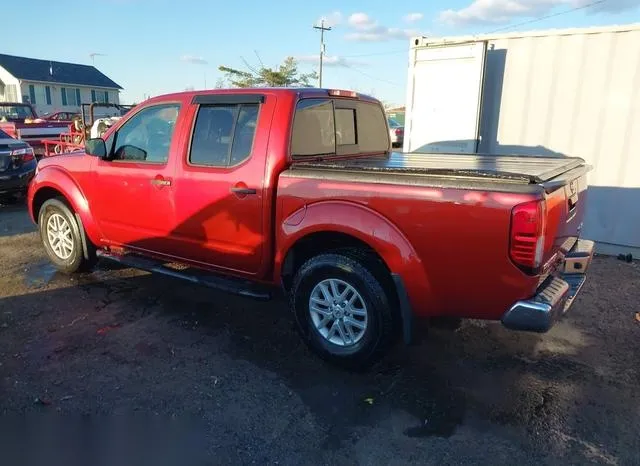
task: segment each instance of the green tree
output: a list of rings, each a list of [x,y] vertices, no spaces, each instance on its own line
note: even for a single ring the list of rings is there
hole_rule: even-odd
[[[276,68],[272,68],[266,67],[262,64],[257,68],[247,65],[248,71],[240,70],[220,65],[219,70],[224,73],[226,79],[231,86],[243,88],[250,87],[311,87],[311,82],[317,78],[317,72],[305,73],[300,73],[297,68],[297,63],[294,57],[288,57]]]

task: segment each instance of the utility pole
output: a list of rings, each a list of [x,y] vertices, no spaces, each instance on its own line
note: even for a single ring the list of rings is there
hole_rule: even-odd
[[[325,50],[324,37],[324,31],[330,31],[331,27],[324,27],[325,20],[324,22],[324,18],[321,22],[320,26],[315,25],[313,29],[317,29],[321,31],[320,40],[320,44],[319,67],[319,74],[318,87],[322,89],[322,84],[323,62],[323,58]]]

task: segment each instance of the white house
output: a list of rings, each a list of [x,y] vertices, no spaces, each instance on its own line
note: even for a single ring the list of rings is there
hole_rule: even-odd
[[[81,103],[103,102],[119,103],[119,92],[123,88],[93,66],[36,59],[0,54],[0,102],[30,102],[36,109],[38,115],[59,111],[79,112]]]

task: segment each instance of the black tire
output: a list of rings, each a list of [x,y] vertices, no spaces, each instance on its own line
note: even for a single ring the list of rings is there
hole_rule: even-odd
[[[395,301],[393,289],[383,287],[383,271],[376,270],[375,261],[365,259],[366,255],[361,258],[346,253],[328,253],[317,256],[307,261],[297,272],[290,291],[290,306],[295,315],[298,330],[304,340],[313,352],[330,363],[353,370],[364,370],[383,357],[397,336],[397,318],[391,306]],[[366,307],[367,315],[367,325],[360,340],[347,346],[340,346],[330,341],[320,333],[313,321],[310,310],[310,301],[312,292],[319,283],[332,278],[339,280],[352,286],[361,297]]]
[[[85,259],[80,228],[73,212],[61,199],[53,198],[44,202],[38,214],[38,223],[41,240],[43,244],[48,257],[57,269],[62,272],[67,274],[88,271],[94,266],[97,259],[95,246],[87,239],[87,250],[89,259]],[[64,258],[60,257],[53,249],[52,245],[48,238],[47,227],[49,221],[53,215],[58,215],[65,219],[71,229],[72,247],[72,251],[68,257]]]

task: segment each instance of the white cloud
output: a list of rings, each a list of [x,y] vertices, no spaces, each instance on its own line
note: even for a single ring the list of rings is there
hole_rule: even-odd
[[[410,38],[414,36],[419,35],[419,31],[403,29],[380,27],[370,31],[356,32],[349,33],[345,35],[346,39],[351,41],[366,42],[379,42],[393,40],[401,40]]]
[[[179,59],[182,61],[187,63],[204,65],[208,64],[208,61],[203,58],[204,57],[198,56],[188,55],[184,55]]]
[[[424,15],[421,13],[408,13],[404,18],[405,22],[410,23],[418,22],[419,21],[423,19]]]
[[[365,13],[360,12],[349,15],[348,23],[354,31],[346,34],[345,38],[350,41],[371,42],[387,41],[397,39],[406,39],[418,34],[418,32],[413,30],[386,27],[380,24]]]
[[[356,60],[347,59],[346,57],[325,55],[323,57],[323,66],[360,66],[367,65],[367,63]],[[305,56],[301,56],[295,57],[299,63],[312,64],[319,64],[319,55],[307,55]]]
[[[377,23],[370,18],[366,13],[358,12],[353,14],[349,16],[348,21],[349,25],[357,29],[369,29],[376,26]]]
[[[314,25],[320,26],[322,21],[324,20],[324,27],[332,27],[337,25],[342,22],[342,13],[339,11],[334,11],[327,15],[324,15],[317,19]]]
[[[593,3],[593,0],[475,0],[468,6],[458,10],[449,9],[441,12],[439,16],[440,21],[452,25],[473,25],[506,23],[518,17],[534,17],[546,14],[556,7],[563,6],[569,8],[585,7]],[[595,13],[600,12],[618,13],[627,10],[637,8],[640,4],[637,0],[608,0],[585,9],[585,12]]]

